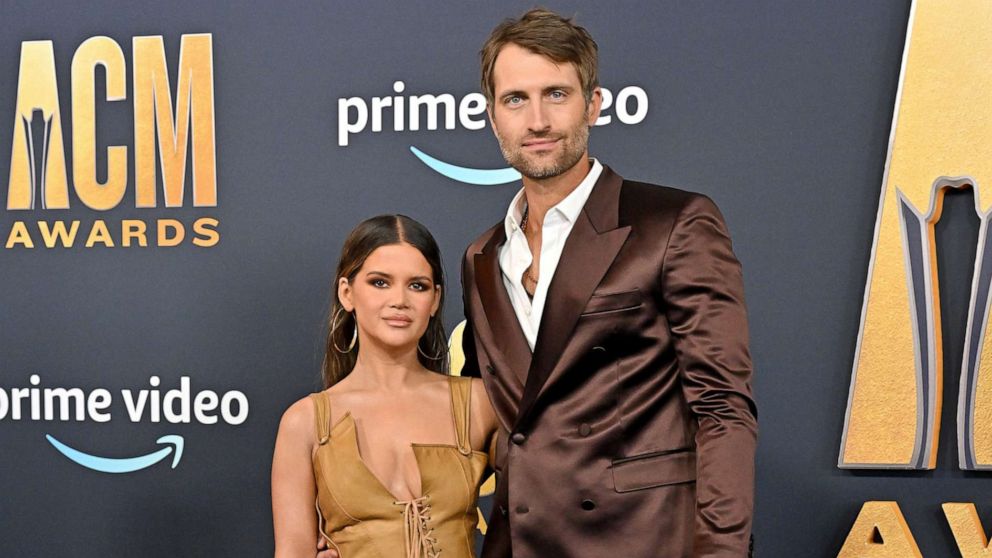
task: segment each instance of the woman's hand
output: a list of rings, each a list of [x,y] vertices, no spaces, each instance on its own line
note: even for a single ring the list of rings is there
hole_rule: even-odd
[[[333,549],[329,549],[326,540],[321,536],[319,536],[317,546],[317,558],[341,558],[337,551]]]

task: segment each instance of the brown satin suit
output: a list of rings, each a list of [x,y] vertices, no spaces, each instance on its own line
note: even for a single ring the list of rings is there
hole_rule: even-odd
[[[679,190],[625,181],[606,166],[568,238],[550,288],[533,355],[520,328],[504,286],[498,262],[498,249],[506,239],[502,222],[471,243],[463,262],[463,290],[467,325],[464,337],[465,374],[482,376],[500,422],[496,459],[497,487],[482,557],[487,558],[609,557],[613,558],[746,557],[752,514],[756,412],[750,388],[751,369],[741,271],[720,213],[707,197]]]

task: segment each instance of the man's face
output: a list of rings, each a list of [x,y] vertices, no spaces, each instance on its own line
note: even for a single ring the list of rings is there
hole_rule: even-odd
[[[489,110],[491,122],[505,159],[524,176],[533,179],[544,179],[562,175],[587,156],[589,127],[598,119],[602,93],[596,87],[591,102],[586,103],[576,68],[570,63],[558,64],[545,57],[511,43],[500,50],[493,68],[494,90],[494,101]]]

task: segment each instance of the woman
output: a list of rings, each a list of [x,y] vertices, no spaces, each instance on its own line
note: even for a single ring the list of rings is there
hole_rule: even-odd
[[[313,557],[316,532],[342,558],[367,556],[433,558],[443,552],[444,558],[473,558],[477,491],[488,459],[485,450],[497,423],[480,380],[447,376],[447,344],[441,317],[444,295],[442,267],[437,243],[423,225],[403,215],[374,217],[358,225],[346,239],[337,269],[336,294],[330,313],[323,372],[325,391],[298,400],[282,416],[271,470],[276,557]]]

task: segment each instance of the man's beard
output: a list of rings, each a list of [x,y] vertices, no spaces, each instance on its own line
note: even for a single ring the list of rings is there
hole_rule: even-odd
[[[508,146],[501,136],[497,135],[498,142],[505,160],[525,177],[536,180],[551,178],[561,175],[573,167],[581,160],[585,153],[588,146],[589,126],[583,122],[564,136],[559,136],[562,140],[562,152],[555,159],[548,161],[540,161],[530,160],[520,145]],[[530,134],[524,139],[555,138],[553,134],[548,133],[538,135]]]

